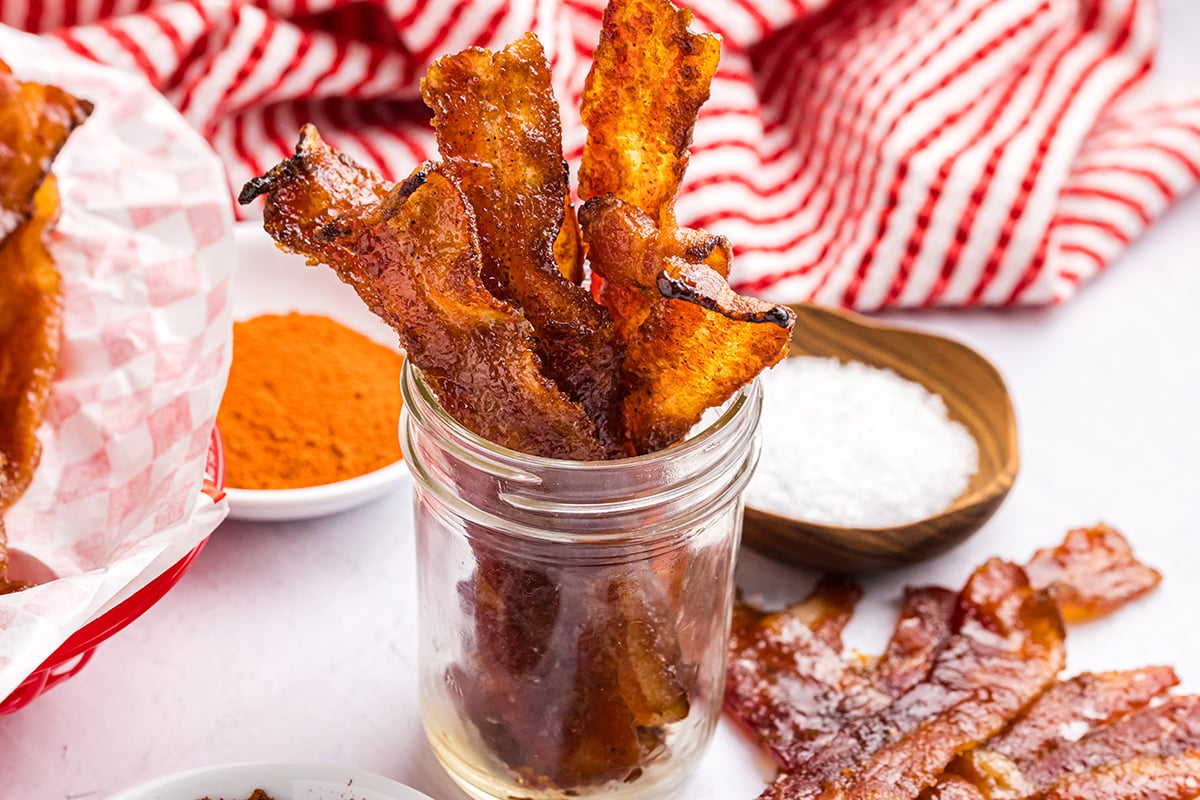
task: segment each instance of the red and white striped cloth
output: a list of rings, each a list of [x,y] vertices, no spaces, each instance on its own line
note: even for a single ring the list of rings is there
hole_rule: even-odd
[[[1102,269],[1173,200],[1200,181],[1200,90],[1166,99],[1136,93],[1150,69],[1157,37],[1155,0],[693,0],[697,27],[724,35],[723,60],[696,131],[692,160],[677,211],[681,222],[726,234],[735,244],[734,283],[740,290],[787,302],[808,299],[866,309],[893,306],[1036,304],[1061,301]],[[211,142],[226,163],[232,188],[290,153],[302,122],[315,121],[330,142],[395,179],[436,149],[417,85],[432,58],[471,45],[499,47],[528,30],[536,30],[551,59],[563,108],[566,156],[577,166],[585,134],[576,111],[605,0],[0,0],[0,22],[57,37],[78,53],[145,74]]]

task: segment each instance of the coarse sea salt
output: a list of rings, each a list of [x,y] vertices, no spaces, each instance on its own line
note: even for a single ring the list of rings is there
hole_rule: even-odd
[[[746,503],[756,508],[812,522],[850,527],[884,527],[917,521],[945,509],[965,488],[978,467],[978,445],[963,425],[950,419],[942,397],[890,370],[867,366],[861,362],[809,357],[790,357],[763,374],[762,456],[746,494]]]

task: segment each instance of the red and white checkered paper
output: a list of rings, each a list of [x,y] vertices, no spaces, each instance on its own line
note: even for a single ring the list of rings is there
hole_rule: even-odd
[[[222,164],[203,139],[142,77],[100,66],[70,52],[59,42],[0,28],[0,55],[21,79],[57,84],[95,103],[95,114],[73,135],[55,163],[63,209],[51,246],[65,283],[64,338],[60,369],[40,436],[45,448],[32,485],[6,517],[10,546],[50,567],[60,578],[19,593],[0,596],[0,699],[5,697],[51,653],[88,620],[139,589],[203,541],[228,510],[201,493],[206,453],[231,354],[231,322],[228,292],[234,264],[233,221]]]
[[[886,306],[1045,304],[1063,299],[1112,261],[1159,213],[1200,179],[1200,78],[1172,96],[1154,97],[1139,92],[1152,62],[1157,33],[1156,0],[678,0],[695,11],[696,27],[723,34],[724,56],[696,131],[693,157],[678,208],[681,222],[726,234],[735,245],[735,288],[786,302],[809,299],[868,310]],[[234,189],[290,153],[302,122],[315,121],[331,143],[396,179],[436,151],[417,83],[433,57],[472,45],[498,47],[534,29],[549,52],[564,113],[564,145],[576,167],[585,136],[576,107],[597,38],[603,0],[0,0],[0,21],[57,37],[75,51],[147,76],[213,144],[227,166]]]

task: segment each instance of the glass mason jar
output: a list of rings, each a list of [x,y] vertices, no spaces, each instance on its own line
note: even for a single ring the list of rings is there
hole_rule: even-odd
[[[529,456],[487,442],[458,423],[441,408],[419,372],[405,363],[402,379],[405,415],[401,423],[402,452],[413,475],[418,568],[419,684],[422,720],[433,751],[456,782],[475,798],[562,798],[604,793],[611,798],[666,798],[694,769],[719,718],[733,591],[733,569],[741,532],[742,494],[758,459],[761,394],[756,382],[709,415],[686,441],[664,451],[615,461],[580,462]]]

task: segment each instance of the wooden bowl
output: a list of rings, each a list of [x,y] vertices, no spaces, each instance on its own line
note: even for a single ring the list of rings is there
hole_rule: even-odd
[[[944,399],[950,417],[964,425],[978,443],[979,467],[964,491],[943,512],[909,524],[877,528],[852,528],[808,522],[747,506],[744,518],[744,542],[768,556],[799,565],[837,572],[855,572],[891,568],[926,559],[950,549],[980,528],[1000,506],[1015,480],[1019,462],[1015,419],[1008,391],[995,367],[966,345],[938,336],[877,323],[858,315],[806,304],[792,307],[797,315],[789,356],[834,357],[889,369],[907,379],[921,384]]]

